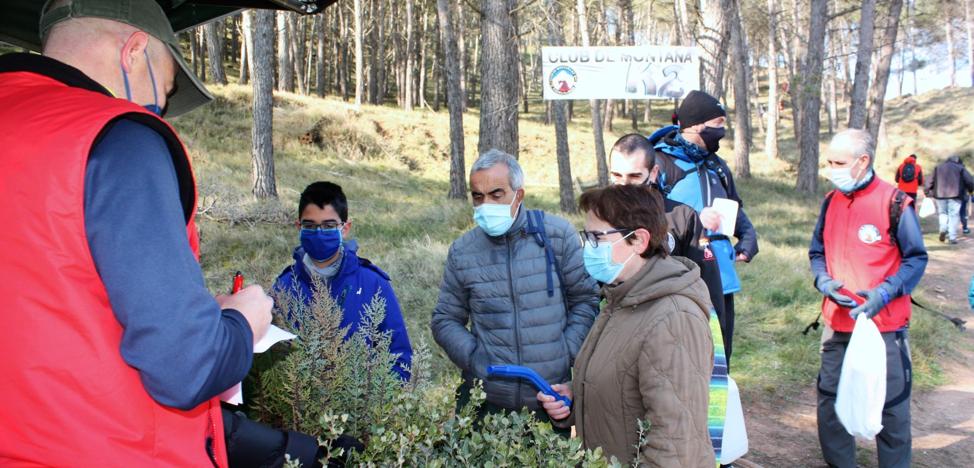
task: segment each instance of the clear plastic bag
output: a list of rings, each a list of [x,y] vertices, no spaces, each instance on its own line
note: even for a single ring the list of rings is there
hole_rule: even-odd
[[[748,451],[748,440],[743,411],[740,399],[739,389],[734,379],[728,376],[728,389],[727,404],[725,422],[722,439],[722,446],[720,464],[728,465],[739,458],[745,455]]]
[[[851,435],[871,440],[882,430],[882,414],[886,396],[886,346],[880,333],[872,319],[867,318],[864,314],[859,314],[850,341],[845,353],[838,385],[835,406],[837,417]]]

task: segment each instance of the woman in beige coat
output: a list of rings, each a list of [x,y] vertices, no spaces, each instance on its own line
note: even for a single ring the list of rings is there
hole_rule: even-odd
[[[641,465],[666,467],[715,467],[715,457],[707,428],[708,388],[713,362],[713,343],[708,322],[710,306],[708,293],[695,264],[683,258],[667,256],[665,245],[666,231],[662,198],[647,187],[627,185],[593,190],[582,194],[580,205],[587,217],[583,233],[585,269],[603,284],[607,302],[583,344],[575,362],[572,382],[553,387],[574,401],[571,408],[549,396],[539,393],[539,401],[554,421],[561,426],[574,425],[586,448],[602,447],[607,458],[614,456],[626,466],[638,456]],[[649,423],[649,430],[640,444],[638,421]]]

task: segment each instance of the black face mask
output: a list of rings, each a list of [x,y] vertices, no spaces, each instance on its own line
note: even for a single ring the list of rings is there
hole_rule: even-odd
[[[719,148],[719,142],[725,135],[725,128],[721,127],[713,127],[705,126],[703,130],[699,132],[699,135],[704,142],[708,151],[715,154]]]

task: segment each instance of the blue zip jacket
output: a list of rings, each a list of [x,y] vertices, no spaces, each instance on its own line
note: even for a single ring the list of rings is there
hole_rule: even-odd
[[[678,140],[679,126],[669,126],[657,130],[648,139],[657,151],[657,163],[660,167],[659,184],[667,198],[689,205],[699,214],[702,209],[712,205],[714,198],[726,198],[737,201],[739,205],[734,236],[740,240],[735,247],[727,237],[709,231],[705,232],[710,241],[710,247],[717,259],[725,295],[741,291],[740,281],[735,268],[735,258],[738,253],[746,253],[749,262],[758,254],[757,234],[744,210],[743,203],[738,194],[730,170],[722,159],[715,154]]]
[[[384,321],[379,325],[379,331],[391,333],[390,353],[399,354],[395,370],[403,380],[409,380],[412,358],[412,350],[407,331],[397,299],[386,273],[368,260],[357,256],[357,243],[353,240],[345,241],[341,267],[337,275],[328,282],[330,296],[343,311],[341,327],[349,327],[345,339],[349,339],[358,329],[363,319],[365,308],[377,294],[385,300],[386,305]],[[273,288],[276,291],[299,295],[305,304],[310,304],[314,291],[311,276],[305,268],[302,260],[305,254],[304,250],[300,246],[295,248],[293,255],[294,264],[285,268],[275,281]]]

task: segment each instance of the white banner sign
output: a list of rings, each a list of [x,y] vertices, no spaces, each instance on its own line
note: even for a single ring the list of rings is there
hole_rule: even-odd
[[[542,47],[544,100],[597,99],[664,99],[681,98],[691,91],[699,88],[699,65],[697,48],[676,46],[634,46],[628,47]]]

